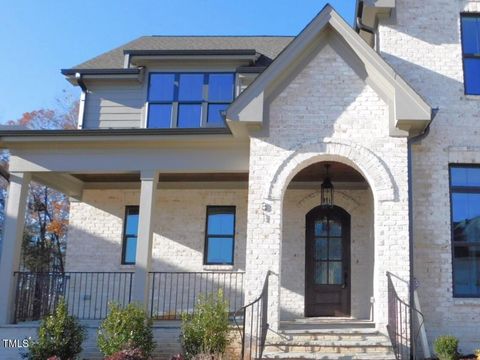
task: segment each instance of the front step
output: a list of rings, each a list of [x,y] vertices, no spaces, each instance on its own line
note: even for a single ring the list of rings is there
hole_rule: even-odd
[[[386,360],[395,359],[391,343],[388,337],[378,332],[373,323],[367,322],[362,323],[354,320],[350,322],[346,321],[334,324],[328,322],[312,321],[295,321],[286,323],[282,322],[282,329],[277,333],[270,332],[266,340],[263,356],[264,359],[311,359],[368,360]]]

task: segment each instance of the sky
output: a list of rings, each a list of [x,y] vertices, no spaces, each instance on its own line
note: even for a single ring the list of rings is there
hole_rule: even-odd
[[[214,0],[84,0],[80,1],[62,0],[20,0],[3,2],[0,6],[0,92],[0,123],[20,118],[24,112],[54,107],[56,99],[62,97],[64,91],[77,97],[80,89],[70,85],[60,73],[60,69],[69,68],[141,36],[148,35],[297,35],[318,12],[329,2],[348,22],[353,23],[355,0]]]

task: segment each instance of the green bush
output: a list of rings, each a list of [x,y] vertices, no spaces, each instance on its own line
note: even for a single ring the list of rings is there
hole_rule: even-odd
[[[434,349],[436,354],[440,360],[453,360],[457,359],[458,355],[458,344],[459,342],[457,338],[453,336],[440,336],[435,340],[434,345]]]
[[[72,316],[68,315],[68,309],[65,302],[61,299],[54,313],[44,318],[40,326],[38,340],[29,342],[28,353],[23,357],[32,360],[43,360],[54,357],[64,360],[71,360],[76,359],[82,350],[82,343],[85,338],[85,331],[76,318]]]
[[[230,341],[229,334],[229,321],[228,302],[223,298],[223,294],[220,290],[217,294],[211,294],[207,297],[201,295],[195,307],[193,315],[182,315],[182,324],[181,341],[186,360],[190,360],[203,354],[214,355],[221,355],[225,353],[226,348]]]
[[[134,304],[130,304],[123,308],[113,302],[109,306],[109,313],[100,326],[98,332],[97,345],[101,352],[106,356],[110,356],[123,350],[129,350],[138,349],[148,358],[151,354],[154,348],[152,328],[152,321],[147,315],[143,308]]]

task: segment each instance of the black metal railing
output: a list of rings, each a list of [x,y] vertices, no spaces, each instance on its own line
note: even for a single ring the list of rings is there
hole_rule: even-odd
[[[269,271],[266,276],[264,284],[260,296],[252,302],[242,307],[235,312],[234,319],[241,336],[241,360],[262,359],[266,338],[269,326],[268,321],[268,285],[271,272]]]
[[[392,278],[396,276],[387,271],[388,291],[388,319],[387,330],[391,340],[396,359],[403,360],[416,359],[417,355],[417,346],[420,333],[424,320],[423,314],[415,308],[400,298],[396,290]],[[419,321],[415,321],[413,314],[418,314]],[[406,283],[410,290],[410,284]]]
[[[150,295],[149,304],[150,314],[153,319],[158,320],[177,320],[181,319],[182,314],[192,314],[196,303],[200,295],[208,296],[209,294],[216,293],[221,289],[224,299],[228,302],[231,314],[243,304],[244,295],[243,290],[243,272],[219,272],[150,272],[149,277]]]
[[[15,272],[14,275],[16,283],[16,297],[14,315],[14,322],[39,320],[46,315],[52,313],[61,298],[65,299],[70,314],[84,320],[94,320],[103,319],[107,315],[109,302],[114,302],[122,306],[130,303],[133,278],[133,272],[79,272],[49,273]]]

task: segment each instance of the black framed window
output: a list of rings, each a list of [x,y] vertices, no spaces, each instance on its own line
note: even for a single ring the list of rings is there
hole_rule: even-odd
[[[124,226],[122,246],[122,264],[135,264],[137,240],[138,232],[139,210],[139,206],[127,206],[125,212]]]
[[[463,64],[464,72],[464,78],[465,94],[470,95],[480,95],[480,13],[464,13],[461,15],[462,41]]]
[[[236,211],[234,206],[207,206],[206,233],[204,260],[204,263],[208,265],[232,265],[234,261],[235,224],[235,213]]]
[[[480,166],[470,165],[450,165],[450,172],[451,214],[452,222],[452,242],[453,284],[453,292],[455,297],[480,297]]]
[[[234,99],[235,81],[235,73],[188,73],[151,73],[149,79],[147,128],[188,128],[211,127],[225,127],[222,113]]]

